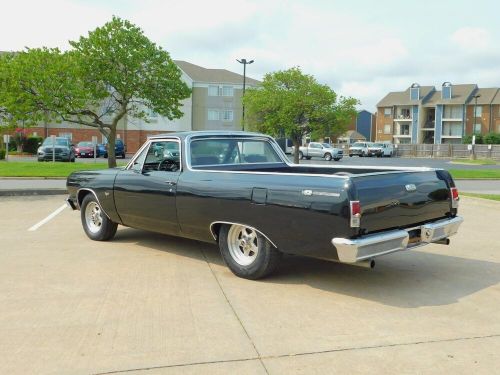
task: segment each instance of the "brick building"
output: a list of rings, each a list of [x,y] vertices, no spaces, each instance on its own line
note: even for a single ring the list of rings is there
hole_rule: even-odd
[[[404,91],[388,93],[377,105],[376,124],[376,140],[397,143],[417,143],[440,144],[461,143],[463,136],[473,134],[486,134],[490,132],[500,132],[500,88],[480,88],[475,84],[462,84],[454,85],[449,82],[445,82],[439,91],[433,86],[421,86],[417,84],[412,85]]]

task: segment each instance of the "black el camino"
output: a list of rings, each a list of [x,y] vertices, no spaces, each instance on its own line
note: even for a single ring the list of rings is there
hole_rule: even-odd
[[[283,252],[369,267],[373,267],[375,257],[431,243],[448,244],[450,236],[456,233],[463,219],[457,215],[459,196],[453,180],[448,172],[441,169],[354,167],[291,164],[274,139],[261,134],[244,132],[183,132],[155,136],[148,139],[126,167],[97,171],[82,171],[71,174],[67,180],[69,195],[67,202],[74,209],[80,209],[83,229],[92,240],[105,241],[114,238],[118,224],[131,227],[218,244],[224,261],[235,275],[254,280],[268,275],[275,269]]]

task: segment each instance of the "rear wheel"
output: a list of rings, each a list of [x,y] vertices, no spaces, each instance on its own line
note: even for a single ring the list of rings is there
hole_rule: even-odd
[[[299,152],[299,158],[301,161],[304,157],[303,153],[300,151]]]
[[[334,161],[339,161],[341,159],[339,158],[334,158]]]
[[[102,210],[97,200],[93,194],[89,194],[84,197],[81,206],[81,219],[84,230],[89,238],[98,241],[106,241],[113,238],[117,229],[117,224],[111,221]]]
[[[234,224],[230,225],[224,225],[221,229],[219,235],[219,246],[223,259],[230,270],[236,275],[243,278],[252,279],[257,279],[265,277],[274,271],[281,258],[281,252],[274,248],[270,242],[262,235],[253,228],[243,225]]]
[[[325,160],[327,161],[331,161],[332,159],[332,155],[330,153],[326,153],[324,156]]]
[[[311,160],[312,157],[311,156],[307,156],[306,158],[307,160]]]

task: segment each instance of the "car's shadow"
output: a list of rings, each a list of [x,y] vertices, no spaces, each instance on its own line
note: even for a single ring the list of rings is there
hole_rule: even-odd
[[[316,259],[297,256],[284,256],[280,265],[273,275],[258,282],[267,283],[308,285],[315,288],[334,293],[375,301],[387,305],[408,308],[443,305],[455,303],[460,299],[497,284],[500,280],[500,263],[464,258],[448,255],[441,255],[420,250],[414,250],[394,254],[379,258],[375,269],[368,269]],[[117,234],[115,242],[135,243],[139,246],[160,251],[164,251],[212,263],[220,266],[224,265],[216,245],[127,228],[122,228]],[[433,245],[443,249],[443,253],[452,254],[452,247]],[[237,277],[225,271],[224,277]]]

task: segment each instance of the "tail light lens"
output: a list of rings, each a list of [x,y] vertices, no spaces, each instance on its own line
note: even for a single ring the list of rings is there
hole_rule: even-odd
[[[458,190],[456,187],[452,187],[450,190],[451,194],[452,204],[452,208],[458,208],[459,204],[459,195]]]
[[[361,206],[359,201],[350,201],[350,226],[353,227],[359,227],[360,225],[361,211]]]

